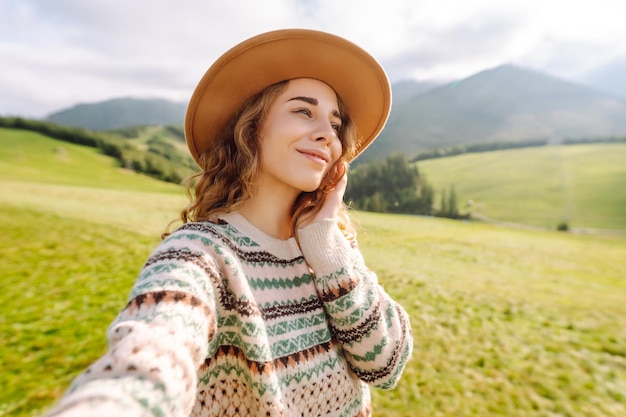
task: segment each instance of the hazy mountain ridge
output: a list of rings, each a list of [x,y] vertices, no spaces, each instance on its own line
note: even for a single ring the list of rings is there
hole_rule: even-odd
[[[557,141],[567,138],[596,137],[626,134],[626,100],[590,87],[556,78],[546,74],[511,65],[503,65],[445,85],[407,81],[396,83],[392,86],[394,101],[390,118],[379,139],[372,144],[358,161],[363,162],[383,158],[392,153],[402,153],[410,157],[425,150],[463,144],[535,139],[546,139]],[[161,99],[141,99],[125,98],[105,101],[100,103],[82,104],[51,114],[47,119],[56,123],[96,130],[105,130],[137,125],[179,125],[183,123],[186,103],[177,103]]]
[[[421,82],[409,80],[405,80],[392,84],[392,96],[393,106],[396,106],[409,100],[419,95],[427,92],[437,87],[441,86],[441,83],[427,82]]]
[[[102,102],[78,104],[72,107],[55,112],[49,115],[46,120],[59,124],[77,127],[81,127],[92,130],[107,130],[139,125],[169,125],[182,124],[187,104],[175,102],[164,99],[145,99],[128,97],[108,100]]]
[[[618,135],[626,133],[626,101],[594,89],[515,66],[507,65],[481,72],[465,79],[434,88],[399,103],[395,103],[387,125],[379,137],[363,155],[362,161],[376,159],[394,152],[400,152],[409,155],[428,149],[462,144],[530,139],[549,139],[553,141],[570,138]]]
[[[624,76],[626,73],[626,57],[619,57],[600,67],[596,68],[592,71],[586,74],[581,78],[581,82],[584,84],[618,97],[626,98],[626,77]]]

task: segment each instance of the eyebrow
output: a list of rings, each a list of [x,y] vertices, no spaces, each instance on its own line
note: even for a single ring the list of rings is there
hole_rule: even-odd
[[[319,102],[316,98],[303,96],[296,96],[286,101],[302,101],[312,105],[316,106],[320,103]],[[332,115],[338,118],[338,119],[342,119],[341,115],[340,114],[337,110],[333,110]]]

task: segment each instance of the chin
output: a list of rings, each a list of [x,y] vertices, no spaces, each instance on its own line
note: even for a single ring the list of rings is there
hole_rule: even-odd
[[[316,191],[319,187],[320,186],[315,186],[317,187],[307,187],[301,188],[301,191],[307,193],[311,193]]]
[[[298,188],[303,192],[307,192],[308,193],[316,191],[320,186],[321,184],[321,182],[314,182],[316,183],[304,184],[300,184],[302,185]]]

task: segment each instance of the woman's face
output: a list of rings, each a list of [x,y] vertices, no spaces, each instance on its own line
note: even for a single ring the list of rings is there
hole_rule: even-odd
[[[301,192],[311,192],[318,188],[324,176],[341,155],[343,147],[338,135],[342,123],[336,94],[333,89],[323,82],[314,79],[302,78],[290,80],[284,90],[279,94],[270,107],[259,135],[261,154],[259,177],[257,183],[259,187],[279,187],[275,190],[285,189],[297,195]]]

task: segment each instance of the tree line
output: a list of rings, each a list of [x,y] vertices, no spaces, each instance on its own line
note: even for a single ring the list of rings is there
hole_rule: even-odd
[[[589,144],[600,143],[622,143],[626,142],[626,135],[624,136],[613,136],[590,138],[570,138],[564,139],[562,143],[565,145]]]
[[[429,159],[433,159],[446,157],[469,153],[489,152],[491,151],[522,148],[544,146],[548,144],[548,139],[530,139],[528,140],[498,142],[488,142],[472,144],[451,146],[429,150],[419,153],[409,161],[412,162],[416,162]]]
[[[435,191],[418,169],[416,165],[409,163],[404,155],[393,155],[383,161],[360,165],[351,172],[345,199],[355,209],[377,212],[431,215],[458,218],[459,214],[456,205],[456,196],[453,188],[448,192],[442,192],[443,199],[438,210],[434,209]],[[104,154],[115,158],[120,166],[165,181],[180,184],[182,180],[196,170],[195,163],[191,157],[177,150],[175,146],[162,136],[156,135],[147,140],[147,150],[139,149],[127,140],[139,136],[145,127],[135,126],[103,132],[96,132],[81,128],[65,126],[45,121],[15,117],[0,117],[0,127],[28,130],[37,132],[56,139],[97,149]],[[164,129],[166,134],[173,136],[177,140],[184,140],[184,134],[181,127],[171,126]]]
[[[528,139],[526,140],[495,142],[487,142],[463,145],[457,145],[433,149],[421,152],[414,157],[410,159],[410,162],[416,162],[424,160],[440,158],[469,153],[489,152],[491,151],[546,146],[550,142],[546,139]],[[621,143],[626,142],[626,136],[607,136],[605,137],[577,138],[569,138],[563,139],[560,143],[564,145],[589,144],[598,143]]]
[[[384,160],[359,165],[351,170],[345,197],[345,201],[354,209],[374,212],[389,213],[418,214],[458,219],[468,218],[469,214],[460,212],[454,185],[439,193],[439,203],[436,208],[434,188],[420,172],[415,161],[467,153],[547,145],[547,140],[528,140],[526,141],[461,145],[438,149],[421,153],[409,161],[405,155],[397,154],[390,156]],[[178,141],[184,141],[184,132],[181,126],[168,126],[148,140],[146,150],[139,149],[125,139],[139,136],[145,127],[136,126],[113,130],[108,132],[95,132],[80,128],[64,126],[42,121],[17,117],[0,117],[0,127],[30,130],[61,140],[98,149],[104,154],[115,158],[121,166],[161,180],[178,184],[197,169],[192,157],[179,151],[165,136],[172,137]],[[626,136],[617,136],[592,139],[565,139],[561,144],[568,145],[587,143],[602,143],[625,142]]]
[[[435,189],[420,172],[416,164],[410,163],[404,155],[396,154],[388,157],[383,161],[374,162],[358,165],[355,169],[350,171],[348,185],[345,196],[345,200],[350,207],[359,210],[388,213],[416,214],[458,219],[469,217],[459,212],[454,186],[441,192],[441,199],[438,209],[435,208]]]
[[[182,180],[194,172],[196,168],[192,158],[179,151],[170,143],[158,135],[151,138],[148,142],[148,150],[139,149],[123,138],[136,137],[141,127],[129,127],[111,133],[101,132],[96,132],[80,128],[58,125],[54,123],[17,117],[0,117],[0,127],[19,129],[34,131],[59,140],[95,148],[104,154],[115,158],[121,166],[163,181],[180,184]],[[180,136],[180,128],[173,126],[165,130]]]

